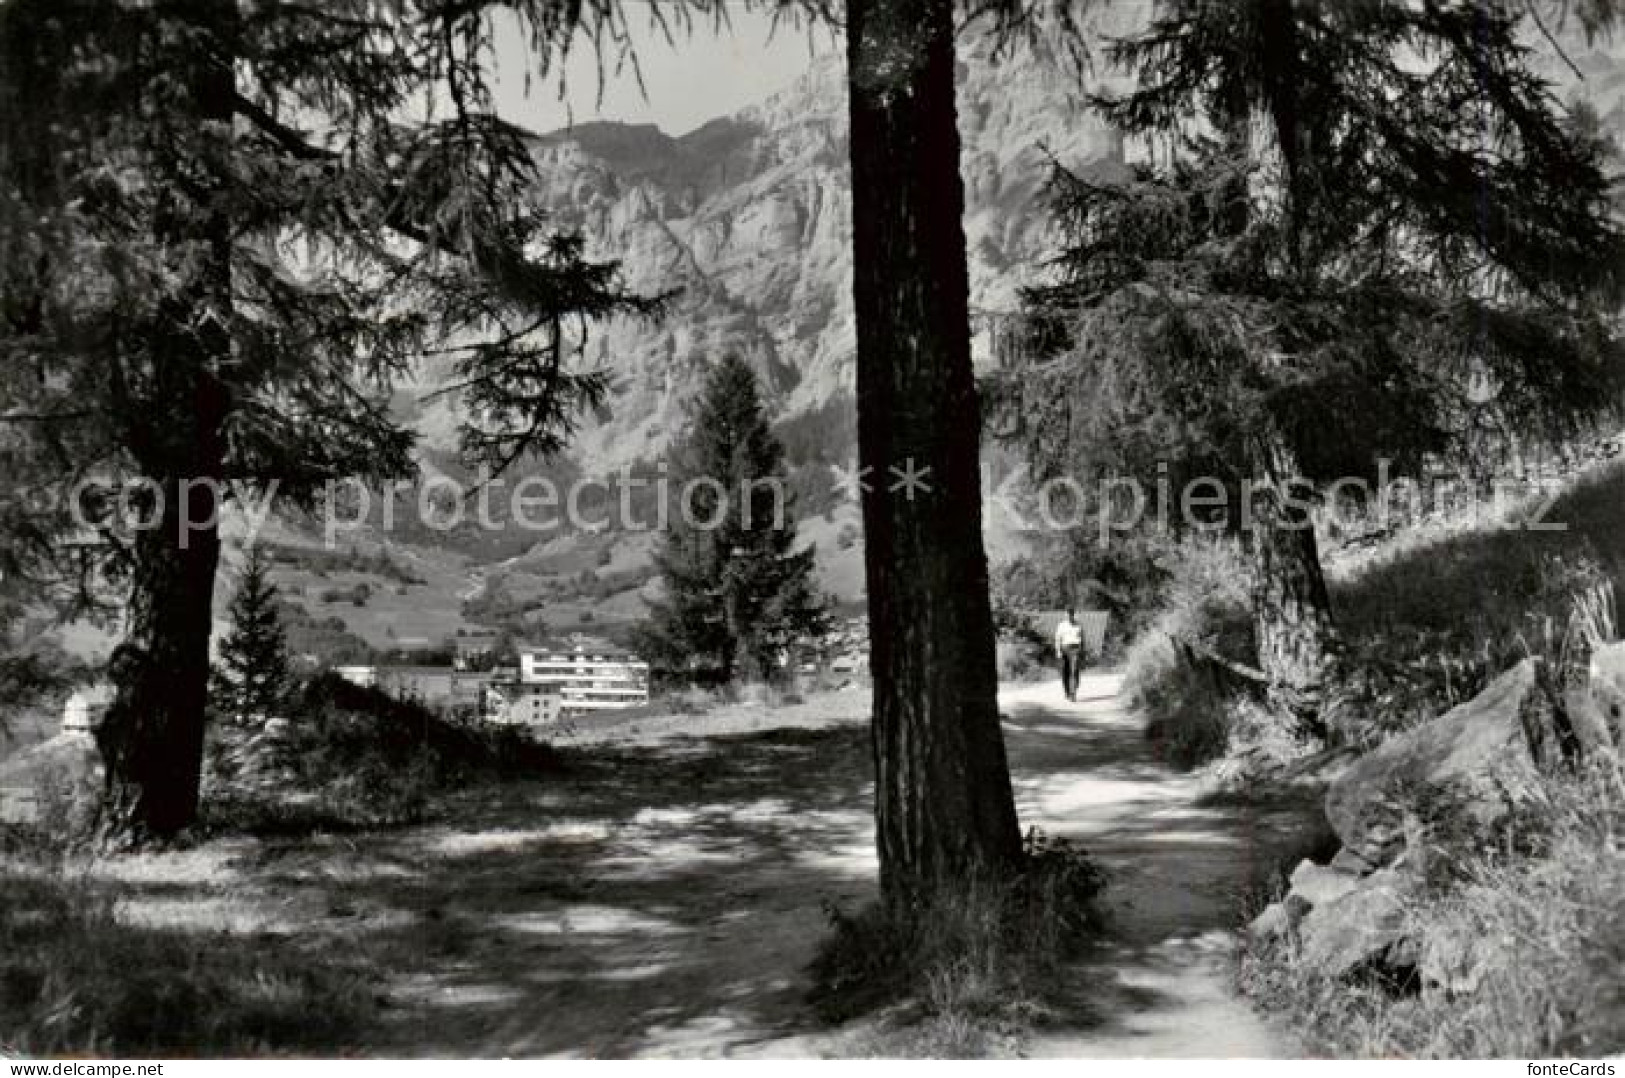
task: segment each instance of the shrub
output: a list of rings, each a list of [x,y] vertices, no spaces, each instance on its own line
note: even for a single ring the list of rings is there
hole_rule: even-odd
[[[1231,707],[1237,702],[1230,688],[1190,661],[1189,647],[1237,662],[1253,663],[1255,652],[1247,570],[1234,544],[1218,539],[1190,541],[1180,548],[1162,612],[1154,619],[1152,629],[1139,637],[1127,654],[1124,687],[1129,700],[1147,717],[1147,736],[1157,743],[1161,756],[1175,766],[1192,767],[1222,754],[1228,742]]]
[[[231,758],[247,750],[240,734],[216,725],[211,746],[211,777],[203,810],[205,829],[279,833],[393,825],[422,820],[435,792],[461,788],[473,782],[535,776],[560,769],[554,750],[533,740],[522,730],[445,717],[420,705],[396,699],[376,689],[357,686],[329,672],[307,682],[290,709],[296,717],[274,750],[276,773],[258,782],[247,781],[231,767]]]
[[[1052,673],[1045,661],[1047,652],[1042,645],[1035,646],[1032,641],[1009,633],[1000,633],[996,639],[996,662],[1000,681],[1027,681],[1038,680]]]
[[[804,697],[792,680],[774,682],[754,681],[732,685],[725,699],[729,702],[771,710],[798,705],[804,702]]]
[[[689,685],[684,685],[670,689],[659,696],[658,703],[671,712],[678,714],[696,715],[705,713],[732,702],[731,689],[727,686],[705,687]]]
[[[1233,803],[1269,800],[1287,794],[1292,783],[1285,780],[1286,769],[1325,747],[1306,733],[1287,716],[1252,697],[1233,697],[1223,713],[1224,743],[1222,748],[1204,753],[1200,758],[1210,761],[1204,775],[1205,793],[1209,798],[1228,799]],[[1312,770],[1303,777],[1312,788],[1319,779]]]
[[[1164,638],[1136,645],[1135,653],[1138,664],[1128,686],[1133,704],[1147,716],[1145,736],[1154,744],[1158,757],[1176,768],[1191,768],[1221,755],[1226,750],[1231,725],[1229,712],[1234,700],[1217,689],[1210,679],[1179,652],[1171,640]]]
[[[1033,622],[1032,616],[1011,594],[1003,582],[993,592],[992,613],[996,637],[996,663],[1001,680],[1028,680],[1042,677],[1049,663],[1051,643]]]

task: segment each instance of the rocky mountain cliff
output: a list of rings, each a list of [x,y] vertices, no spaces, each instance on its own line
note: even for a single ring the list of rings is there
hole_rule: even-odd
[[[537,199],[566,225],[581,228],[599,256],[619,258],[632,285],[645,292],[678,291],[669,314],[657,323],[622,321],[594,333],[584,360],[612,371],[616,386],[609,406],[588,424],[578,441],[577,458],[590,470],[609,470],[634,460],[655,459],[684,425],[686,408],[710,363],[727,353],[740,354],[757,370],[765,393],[781,419],[813,411],[851,390],[855,377],[844,63],[829,55],[783,93],[676,138],[648,125],[592,122],[535,138],[535,153],[543,179]],[[1081,104],[1076,82],[1034,62],[992,63],[979,53],[961,65],[960,111],[973,305],[994,312],[1013,308],[1017,289],[1048,246],[1042,195],[1052,156],[1071,165],[1120,157],[1121,142]],[[422,427],[431,445],[448,445],[453,417],[444,406],[423,416]]]
[[[757,371],[767,397],[781,419],[814,412],[854,385],[855,338],[851,304],[850,204],[844,62],[832,53],[782,93],[676,138],[650,125],[592,122],[534,138],[542,182],[536,198],[567,227],[581,228],[598,257],[620,259],[632,286],[648,293],[677,291],[671,310],[659,323],[619,322],[594,332],[583,362],[612,371],[615,388],[605,412],[591,419],[578,440],[576,459],[588,472],[609,471],[632,461],[656,459],[685,423],[685,410],[710,363],[730,351],[744,356]],[[992,60],[986,47],[969,47],[960,66],[959,111],[973,308],[1007,312],[1052,246],[1042,196],[1053,158],[1072,168],[1123,161],[1124,145],[1084,104],[1082,91],[1122,88],[1123,78],[1100,68],[1085,87],[1073,76],[1027,56]],[[1546,40],[1532,42],[1538,66],[1563,95],[1587,98],[1617,141],[1625,129],[1625,42],[1585,41],[1576,26],[1561,35],[1562,56]],[[454,440],[453,402],[429,408],[418,420],[429,447],[449,448]],[[1126,32],[1138,3],[1102,8],[1101,33]]]
[[[541,180],[535,198],[565,226],[582,229],[596,257],[620,259],[631,286],[648,293],[676,292],[669,311],[659,322],[620,321],[594,330],[582,361],[611,371],[614,389],[604,410],[585,424],[568,459],[547,467],[561,476],[604,477],[626,464],[655,462],[686,426],[688,409],[710,364],[731,351],[750,361],[799,464],[846,463],[856,453],[850,412],[855,360],[844,64],[828,55],[782,93],[678,137],[649,126],[595,121],[533,138]],[[1100,72],[1089,86],[1028,57],[992,61],[984,47],[962,52],[958,101],[972,302],[979,312],[1009,312],[1053,245],[1043,197],[1053,158],[1072,168],[1120,169],[1126,152],[1121,140],[1084,106],[1082,90],[1119,89],[1123,83]],[[394,602],[395,582],[378,581],[380,595],[360,617],[347,603],[317,605],[377,645],[391,629],[411,638],[438,639],[465,622],[491,624],[472,604],[544,612],[551,625],[635,620],[642,614],[652,534],[571,532],[492,536],[467,527],[447,534],[407,529],[355,537],[399,554],[428,585]],[[1562,39],[1566,59],[1542,43],[1540,63],[1563,97],[1585,96],[1616,141],[1625,129],[1625,69],[1618,44],[1586,44],[1575,34]],[[816,544],[822,584],[844,600],[862,599],[862,539],[856,504],[843,500],[822,506],[803,503],[802,537]],[[423,435],[425,464],[448,464],[456,441],[456,401],[406,390],[401,405]],[[1028,541],[993,499],[983,517],[989,555],[997,563],[1023,550]],[[1129,30],[1124,20],[1144,5],[1102,7],[1103,30]],[[330,581],[288,578],[318,596],[333,589]],[[985,360],[991,341],[983,333],[973,347]]]

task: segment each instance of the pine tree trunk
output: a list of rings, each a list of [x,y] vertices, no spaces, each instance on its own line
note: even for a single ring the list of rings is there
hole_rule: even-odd
[[[874,696],[873,728],[878,842],[883,892],[891,903],[911,903],[970,873],[1007,871],[1020,858],[1020,838],[997,709],[993,632],[980,518],[979,415],[971,365],[962,188],[954,100],[953,6],[950,0],[852,0],[847,9],[858,365],[859,448],[868,486],[862,497]]]
[[[124,635],[108,666],[116,693],[97,735],[105,769],[101,827],[106,844],[123,848],[173,836],[196,819],[209,681],[214,585],[219,559],[218,503],[226,452],[225,424],[231,397],[216,373],[230,362],[231,224],[216,207],[178,201],[159,214],[157,233],[164,242],[199,245],[203,252],[195,277],[161,315],[172,329],[159,352],[145,358],[147,374],[124,403],[127,442],[138,471],[153,484],[162,504],[155,510],[157,526],[140,531],[135,539]],[[189,80],[192,115],[199,124],[230,125],[235,84],[232,62],[221,46],[235,38],[228,23],[236,17],[235,5],[202,3],[184,10],[196,28],[217,30],[214,49],[192,55],[178,74]]]
[[[1255,559],[1255,622],[1260,670],[1267,676],[1270,699],[1297,722],[1300,728],[1319,737],[1325,733],[1320,714],[1329,671],[1333,622],[1310,511],[1311,490],[1297,475],[1289,455],[1277,436],[1261,436],[1256,462],[1253,504],[1254,526],[1250,539]]]
[[[109,665],[117,694],[97,735],[106,771],[102,827],[107,843],[123,847],[171,837],[194,821],[197,811],[207,695],[213,590],[221,543],[215,526],[187,532],[184,549],[178,540],[182,510],[191,520],[209,520],[214,498],[205,489],[196,487],[181,510],[180,481],[165,484],[166,502],[177,507],[164,512],[161,529],[143,533],[137,541],[125,636]]]

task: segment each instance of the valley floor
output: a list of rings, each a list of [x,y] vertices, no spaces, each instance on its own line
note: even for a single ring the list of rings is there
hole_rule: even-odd
[[[842,1055],[863,1050],[863,1030],[820,1028],[805,1005],[806,967],[828,929],[827,907],[854,909],[875,896],[865,692],[817,697],[792,711],[790,727],[693,716],[676,731],[663,724],[573,751],[568,775],[467,793],[441,823],[397,832],[312,839],[215,841],[194,850],[108,862],[93,870],[127,885],[119,920],[164,929],[275,934],[316,961],[347,965],[381,986],[376,1020],[333,1051],[378,1056]],[[1250,1010],[1231,988],[1226,958],[1245,897],[1307,838],[1301,812],[1200,804],[1195,782],[1162,766],[1117,698],[1115,677],[1086,677],[1078,704],[1066,703],[1055,684],[1010,687],[1001,699],[1023,824],[1074,839],[1111,871],[1109,937],[1077,968],[1075,1012],[1022,1047],[1026,1054],[1048,1056],[1263,1056],[1293,1054],[1297,1045]]]

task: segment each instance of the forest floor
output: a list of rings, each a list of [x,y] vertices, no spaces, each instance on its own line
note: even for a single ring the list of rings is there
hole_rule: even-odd
[[[842,1055],[864,1051],[864,1022],[833,1030],[819,1025],[806,1002],[808,964],[829,930],[828,909],[854,910],[875,897],[866,691],[821,695],[773,717],[742,708],[654,723],[569,749],[567,774],[466,792],[439,809],[440,822],[392,832],[311,838],[217,840],[189,850],[102,862],[88,871],[122,883],[119,921],[175,931],[267,934],[321,962],[354,968],[379,987],[375,1018],[332,1051],[380,1057]],[[1120,706],[1114,676],[1087,676],[1076,704],[1065,702],[1056,684],[1011,686],[1000,698],[1022,821],[1088,848],[1111,872],[1107,937],[1076,968],[1076,1008],[1020,1046],[1034,1056],[1274,1056],[1294,1053],[1295,1041],[1250,1010],[1232,988],[1227,957],[1246,902],[1310,836],[1302,808],[1204,804],[1195,781],[1158,763],[1136,720]]]

